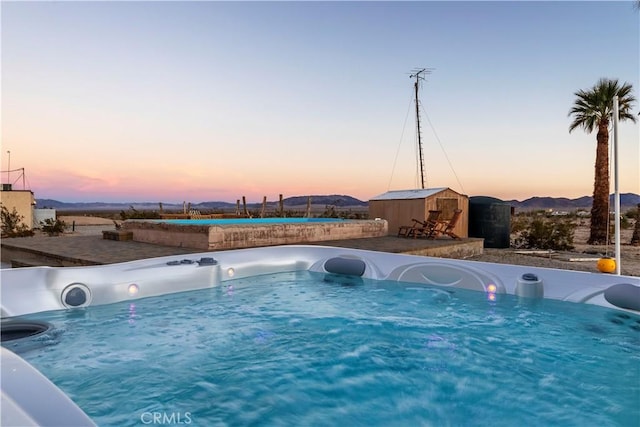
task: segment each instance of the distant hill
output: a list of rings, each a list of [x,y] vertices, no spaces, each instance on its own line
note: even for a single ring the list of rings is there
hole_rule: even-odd
[[[512,200],[504,201],[518,210],[531,210],[548,209],[570,211],[581,209],[590,209],[592,204],[592,197],[584,196],[577,199],[545,197],[533,197],[522,201]],[[157,210],[160,205],[156,202],[144,202],[110,203],[106,202],[76,203],[71,203],[48,199],[37,199],[37,208],[51,208],[62,211],[69,210],[126,210],[132,207],[139,210]],[[308,197],[311,197],[311,203],[315,206],[332,206],[344,208],[355,207],[367,207],[369,203],[347,195],[314,195],[310,196],[295,196],[282,199],[285,208],[301,208],[306,207]],[[226,210],[235,209],[236,203],[220,201],[210,201],[190,204],[193,210],[217,209]],[[621,207],[623,211],[636,208],[640,201],[640,195],[633,193],[625,193],[620,195]],[[183,208],[182,204],[163,203],[163,208],[167,210],[179,210]],[[246,208],[253,209],[260,208],[262,203],[248,203]],[[268,201],[266,205],[270,208],[276,208],[279,201]],[[612,210],[614,205],[613,194],[610,198]]]
[[[75,203],[63,202],[51,199],[36,199],[37,208],[50,208],[62,211],[69,210],[126,210],[132,207],[139,210],[155,210],[159,209],[159,202],[124,202],[120,203],[108,202],[79,202]],[[309,197],[311,197],[311,204],[317,206],[319,205],[326,206],[330,205],[338,207],[367,207],[369,203],[346,195],[313,195],[311,196],[296,196],[283,199],[283,205],[288,208],[301,207],[306,207],[307,202]],[[206,201],[208,202],[191,203],[191,208],[200,210],[209,209],[219,209],[226,210],[235,209],[236,203],[220,201]],[[183,208],[182,204],[163,203],[163,209],[170,210],[179,210]],[[254,209],[261,207],[263,203],[247,203],[247,208]],[[279,201],[267,201],[267,207],[278,207]]]
[[[353,197],[345,195],[312,195],[310,196],[296,196],[283,199],[283,203],[287,206],[306,206],[309,197],[311,197],[311,203],[314,205],[318,205],[342,207],[367,207],[369,202],[362,201]]]
[[[588,196],[584,196],[576,199],[544,197],[533,197],[520,202],[516,200],[504,201],[519,210],[531,210],[548,209],[570,211],[581,209],[591,209],[593,197]],[[620,194],[620,204],[623,211],[637,207],[640,202],[640,195],[631,193]],[[614,196],[610,195],[610,204],[612,211],[614,204]]]
[[[51,199],[36,199],[36,207],[41,209],[44,208],[50,208],[62,211],[67,210],[85,210],[89,211],[94,210],[117,210],[128,209],[132,206],[136,209],[158,209],[159,205],[157,202],[130,202],[126,203],[106,202],[63,202]],[[166,207],[172,206],[171,204],[167,204]]]

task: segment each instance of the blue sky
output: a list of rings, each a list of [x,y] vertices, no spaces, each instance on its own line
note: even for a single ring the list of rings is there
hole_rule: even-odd
[[[579,130],[567,133],[575,90],[590,88],[603,76],[634,84],[636,99],[640,85],[640,12],[632,2],[424,2],[2,2],[2,170],[7,169],[7,149],[11,152],[11,168],[24,167],[29,185],[37,197],[71,201],[234,201],[245,195],[249,201],[308,194],[347,194],[365,200],[389,190],[419,187],[410,73],[418,66],[434,69],[420,88],[427,187],[448,187],[465,194],[522,200],[534,196],[578,197],[592,194],[596,136]],[[619,128],[621,191],[640,193],[639,125],[622,123]]]

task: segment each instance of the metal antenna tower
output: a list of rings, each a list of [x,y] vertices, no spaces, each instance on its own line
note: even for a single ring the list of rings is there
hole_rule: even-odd
[[[425,79],[424,74],[430,74],[432,69],[423,68],[412,70],[411,79],[415,78],[414,89],[415,87],[415,96],[416,118],[416,127],[418,146],[418,152],[420,169],[421,177],[421,188],[425,190],[425,174],[424,159],[422,147],[421,132],[420,118],[419,97],[419,81]]]

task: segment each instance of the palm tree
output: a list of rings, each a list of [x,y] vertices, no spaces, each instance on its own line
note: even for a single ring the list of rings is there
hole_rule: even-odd
[[[609,191],[610,187],[609,176],[609,125],[613,115],[613,97],[618,95],[619,114],[618,119],[636,121],[636,117],[631,112],[632,105],[636,100],[632,94],[633,86],[629,83],[619,84],[617,79],[611,79],[601,78],[590,90],[580,90],[574,93],[576,97],[573,107],[568,114],[574,119],[569,128],[569,133],[579,127],[590,133],[597,129],[597,138],[593,200],[591,212],[591,224],[588,244],[608,244],[607,238],[609,223]]]

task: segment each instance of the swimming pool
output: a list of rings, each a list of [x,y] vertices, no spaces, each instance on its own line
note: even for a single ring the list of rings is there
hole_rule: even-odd
[[[3,421],[19,413],[46,426],[46,411],[56,411],[56,416],[108,425],[142,425],[156,417],[167,424],[223,425],[333,425],[345,422],[358,425],[428,424],[439,425],[508,425],[538,422],[580,425],[584,420],[604,425],[635,425],[640,418],[637,406],[640,345],[640,315],[637,304],[638,278],[422,257],[316,246],[283,246],[151,259],[104,266],[69,268],[42,267],[2,270],[2,325],[17,320],[55,326],[40,335],[3,344],[21,355],[2,349],[3,401],[11,401],[16,411],[3,411]],[[34,365],[67,393],[63,393],[40,377],[27,375]],[[98,333],[100,327],[118,341],[111,345]],[[38,403],[57,399],[58,406],[39,407]],[[32,390],[46,390],[40,398],[34,399]]]
[[[378,237],[385,236],[389,233],[387,220],[348,220],[332,218],[238,218],[236,219],[154,220],[126,220],[122,226],[123,230],[132,232],[133,240],[148,243],[208,250],[220,250],[294,244],[333,240]]]

